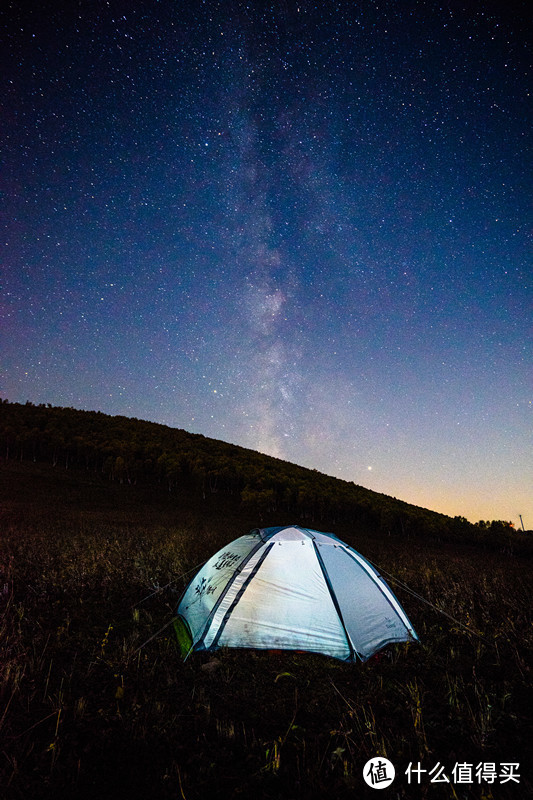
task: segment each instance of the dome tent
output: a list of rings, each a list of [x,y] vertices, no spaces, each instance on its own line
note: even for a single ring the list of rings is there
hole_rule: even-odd
[[[366,660],[388,643],[417,640],[417,635],[398,601],[388,586],[366,559],[334,535],[294,526],[257,529],[222,548],[206,562],[186,588],[177,610],[176,632],[184,654],[203,650],[212,651],[221,647],[302,650],[323,654],[346,661]]]

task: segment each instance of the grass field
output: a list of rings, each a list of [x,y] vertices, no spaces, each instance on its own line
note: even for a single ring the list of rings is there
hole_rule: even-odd
[[[306,653],[231,651],[194,655],[182,663],[170,627],[138,649],[170,620],[187,578],[180,579],[223,545],[260,523],[212,497],[201,508],[153,489],[105,484],[78,474],[32,465],[1,466],[0,603],[0,797],[27,798],[339,798],[374,797],[375,790],[365,785],[362,774],[365,761],[380,754],[395,764],[397,778],[384,795],[393,798],[524,798],[533,795],[530,766],[533,756],[531,669],[532,643],[531,558],[472,545],[373,537],[372,532],[336,527],[334,533],[482,637],[473,635],[391,583],[416,628],[422,643],[389,648],[364,664],[350,665]],[[405,771],[410,762],[429,771],[440,762],[452,783],[432,782],[428,771],[410,786]],[[472,783],[454,781],[451,770],[455,764],[472,764]],[[519,782],[505,779],[506,763],[518,764]],[[265,519],[264,525],[298,523],[298,519]],[[478,764],[486,765],[480,781],[474,772]]]

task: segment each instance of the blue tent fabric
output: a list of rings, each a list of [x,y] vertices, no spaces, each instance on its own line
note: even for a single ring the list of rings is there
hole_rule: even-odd
[[[417,640],[417,636],[403,609],[385,581],[365,558],[334,535],[294,526],[258,529],[233,541],[213,555],[199,571],[185,590],[177,610],[178,616],[190,635],[190,651],[215,650],[221,647],[302,650],[323,654],[345,661],[366,660],[389,643]]]

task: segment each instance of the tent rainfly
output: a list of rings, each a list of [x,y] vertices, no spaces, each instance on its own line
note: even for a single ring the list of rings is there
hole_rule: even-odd
[[[294,526],[257,529],[235,540],[212,556],[199,571],[185,590],[178,607],[175,628],[184,654],[200,650],[213,651],[221,647],[290,650],[301,650],[324,654],[347,662],[365,661],[388,643],[418,640],[413,627],[397,599],[386,583],[366,559],[334,535]]]

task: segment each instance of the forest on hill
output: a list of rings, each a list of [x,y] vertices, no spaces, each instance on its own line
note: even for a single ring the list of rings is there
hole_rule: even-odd
[[[26,461],[49,464],[60,469],[81,470],[117,484],[158,486],[197,507],[210,495],[223,499],[241,510],[254,512],[259,522],[274,515],[293,516],[304,523],[325,525],[350,524],[377,534],[430,537],[434,539],[462,538],[513,549],[524,538],[516,533],[510,523],[501,521],[470,523],[463,517],[451,517],[421,508],[343,480],[241,447],[156,423],[120,416],[33,403],[20,404],[2,400],[0,404],[0,458],[6,461]]]

